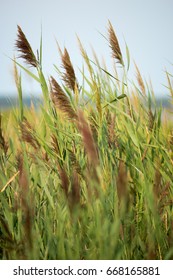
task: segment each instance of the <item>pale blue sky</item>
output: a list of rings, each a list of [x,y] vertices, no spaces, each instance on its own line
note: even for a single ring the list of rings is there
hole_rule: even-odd
[[[13,67],[12,61],[8,57],[13,58],[15,51],[14,45],[16,40],[17,24],[21,26],[35,52],[39,46],[41,27],[43,31],[43,51],[44,70],[46,77],[52,74],[56,76],[53,64],[60,65],[59,55],[57,49],[55,37],[61,46],[66,46],[70,54],[72,62],[76,68],[82,68],[82,62],[76,38],[77,33],[86,48],[90,54],[90,45],[92,45],[100,58],[103,56],[111,68],[111,58],[108,44],[98,31],[105,35],[107,34],[107,24],[109,19],[114,27],[122,50],[125,56],[124,40],[126,41],[130,50],[132,64],[134,59],[140,69],[143,76],[147,81],[151,78],[155,92],[160,94],[168,91],[163,86],[166,82],[164,71],[166,67],[173,74],[173,42],[172,28],[173,26],[173,0],[86,0],[31,0],[27,1],[21,0],[0,0],[0,94],[16,94],[16,91],[12,73]],[[23,87],[25,92],[32,94],[39,91],[39,86],[32,81],[23,74]],[[135,77],[133,66],[130,75]]]

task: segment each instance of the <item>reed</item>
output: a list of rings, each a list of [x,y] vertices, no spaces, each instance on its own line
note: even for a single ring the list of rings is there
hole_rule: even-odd
[[[20,54],[20,56],[19,57],[24,59],[24,60],[29,66],[33,66],[33,67],[37,68],[38,64],[38,63],[35,56],[30,44],[27,39],[20,26],[18,24],[17,29],[18,27],[18,33],[17,35],[18,37],[16,41],[16,47],[18,50]]]
[[[154,93],[151,83],[144,80],[140,71],[135,63],[135,81],[129,80],[130,54],[126,44],[126,58],[121,49],[112,24],[108,21],[108,32],[107,37],[114,62],[114,69],[108,69],[105,62],[101,63],[93,50],[94,62],[88,55],[78,37],[79,48],[84,61],[84,67],[81,71],[83,84],[79,84],[80,79],[76,74],[66,47],[63,51],[59,48],[61,63],[60,68],[55,66],[59,76],[56,80],[50,73],[49,80],[45,78],[42,62],[42,41],[36,58],[31,46],[19,25],[17,28],[16,48],[26,67],[18,62],[18,58],[14,58],[14,75],[19,101],[19,107],[0,112],[0,259],[88,259],[157,259],[173,259],[173,179],[172,175],[173,153],[173,129],[172,118],[169,119],[169,112],[165,112],[156,106]],[[21,78],[18,67],[40,84],[44,100],[39,109],[25,107],[23,103],[23,95]],[[173,97],[172,82],[172,74],[166,71],[167,87],[171,98]],[[118,74],[117,63],[121,65],[122,76]],[[34,67],[36,74],[30,71],[30,67]]]
[[[50,95],[52,100],[55,106],[56,107],[67,116],[69,120],[73,120],[77,118],[77,115],[72,106],[68,98],[56,80],[52,77],[51,78],[50,86],[51,85]]]
[[[108,31],[110,47],[112,50],[112,57],[116,59],[118,63],[120,63],[123,67],[124,65],[124,64],[121,50],[119,44],[118,40],[112,25],[110,21],[108,23]]]

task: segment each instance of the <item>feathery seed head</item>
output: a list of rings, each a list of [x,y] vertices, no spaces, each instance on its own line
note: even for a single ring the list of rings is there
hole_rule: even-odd
[[[123,59],[122,55],[118,40],[115,33],[112,25],[110,21],[107,23],[109,24],[108,29],[108,33],[110,46],[112,50],[112,54],[113,58],[115,58],[119,64],[120,63],[123,67],[124,65]]]
[[[77,118],[77,116],[68,98],[56,80],[51,76],[50,84],[51,90],[50,94],[52,101],[56,107],[68,117],[68,118],[73,120]]]
[[[99,163],[98,155],[95,143],[93,137],[91,129],[88,123],[85,119],[83,114],[82,111],[79,111],[78,116],[78,128],[82,136],[85,149],[88,155],[90,162],[95,166],[97,166]]]
[[[70,58],[69,54],[66,48],[64,48],[64,53],[62,52],[60,48],[59,47],[60,56],[61,54],[62,65],[65,71],[66,72],[62,74],[62,78],[66,85],[75,93],[76,89],[77,81],[75,74],[75,72],[72,64]]]
[[[141,91],[143,95],[146,95],[146,92],[144,83],[140,72],[138,67],[137,66],[135,62],[136,73],[136,77]]]
[[[18,52],[19,50],[20,55],[19,57],[23,58],[25,62],[31,66],[36,67],[37,69],[38,63],[31,47],[31,46],[28,41],[20,26],[18,24],[17,29],[18,27],[18,33],[17,35],[18,37],[16,41],[16,45]]]

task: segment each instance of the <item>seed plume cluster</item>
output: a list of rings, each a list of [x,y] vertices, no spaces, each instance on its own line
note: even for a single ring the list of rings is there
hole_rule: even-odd
[[[118,40],[116,36],[115,32],[112,25],[110,21],[109,22],[108,30],[109,40],[110,46],[112,50],[112,54],[113,58],[115,58],[119,64],[120,63],[123,67],[124,65],[123,59],[122,55]]]
[[[20,54],[20,56],[19,57],[24,59],[25,62],[31,66],[37,68],[38,64],[38,63],[31,47],[31,46],[28,41],[20,26],[18,24],[17,29],[18,27],[18,33],[17,35],[18,37],[16,41],[16,47]]]
[[[61,111],[71,120],[73,120],[77,118],[77,116],[68,98],[61,87],[55,79],[51,76],[50,83],[51,88],[50,95],[53,102],[55,106],[56,107]]]
[[[60,48],[59,47],[60,56],[61,54],[62,65],[65,71],[62,75],[62,78],[66,85],[75,93],[78,85],[75,73],[74,68],[70,59],[70,56],[66,48],[64,48],[64,53],[62,52]]]

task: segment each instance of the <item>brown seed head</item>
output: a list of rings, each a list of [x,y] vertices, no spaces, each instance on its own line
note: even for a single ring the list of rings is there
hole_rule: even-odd
[[[18,52],[19,50],[20,55],[19,57],[23,58],[25,62],[31,66],[36,67],[38,66],[38,63],[30,45],[27,39],[20,26],[18,24],[17,29],[18,27],[18,33],[17,35],[18,37],[16,41],[16,45]]]
[[[69,181],[67,173],[64,166],[64,168],[59,167],[61,166],[59,164],[58,166],[58,170],[61,182],[62,188],[63,189],[66,196],[66,198],[68,198],[68,194],[70,182]]]
[[[4,152],[6,154],[8,150],[8,145],[4,138],[2,133],[1,118],[2,118],[0,113],[0,150],[1,148]]]
[[[28,121],[25,119],[20,125],[21,134],[22,138],[22,140],[28,143],[29,144],[36,150],[41,147],[40,146],[40,145],[34,134],[35,134],[34,130]]]
[[[70,58],[69,54],[66,48],[64,48],[64,54],[59,48],[60,56],[61,54],[62,65],[65,71],[62,75],[63,80],[67,86],[68,87],[74,92],[75,92],[77,83],[77,79],[76,78],[74,69],[72,64]]]
[[[152,131],[154,126],[155,116],[154,116],[152,111],[153,110],[149,109],[148,116],[148,127],[149,131]]]
[[[110,147],[119,147],[118,138],[115,131],[115,121],[116,117],[115,114],[109,114],[108,112],[107,117],[108,122],[107,120],[108,126],[107,125],[108,129],[108,142]]]
[[[24,246],[25,246],[27,250],[29,246],[30,251],[32,248],[32,229],[34,213],[34,206],[33,201],[34,203],[33,197],[32,197],[29,189],[29,185],[28,176],[25,168],[23,156],[21,152],[18,152],[17,159],[18,168],[19,172],[19,193],[20,205],[18,205],[22,210],[23,215],[23,219],[24,225],[23,223],[24,233],[24,239],[23,241],[25,242]]]
[[[99,161],[97,152],[96,145],[94,141],[91,129],[88,123],[84,117],[82,111],[79,111],[78,118],[78,128],[82,136],[85,149],[88,155],[91,164],[92,163],[95,167],[98,165]]]
[[[146,92],[144,83],[140,72],[139,69],[135,63],[136,72],[136,76],[138,83],[138,84],[143,95],[146,95]]]
[[[52,76],[51,78],[50,84],[51,88],[51,96],[50,94],[53,104],[54,102],[55,107],[56,107],[65,114],[68,118],[73,120],[77,118],[77,116],[68,98],[60,86],[57,82]]]
[[[112,50],[112,54],[113,58],[115,58],[119,64],[120,63],[123,67],[124,65],[123,59],[119,44],[118,40],[115,33],[112,25],[110,21],[107,23],[109,24],[108,29],[108,33],[110,46]]]

